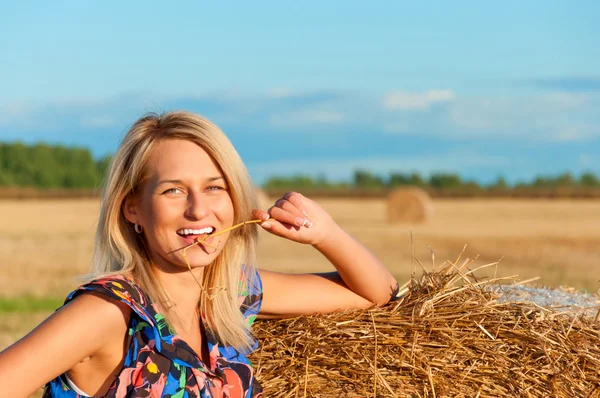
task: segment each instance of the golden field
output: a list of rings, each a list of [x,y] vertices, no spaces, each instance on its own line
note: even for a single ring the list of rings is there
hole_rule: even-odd
[[[440,199],[434,200],[435,211],[431,221],[421,225],[389,225],[386,220],[386,202],[382,199],[324,199],[319,201],[343,227],[375,252],[403,284],[411,276],[411,250],[429,268],[432,262],[428,246],[434,250],[436,263],[455,258],[466,243],[468,256],[480,255],[477,265],[502,260],[498,269],[498,276],[519,274],[522,280],[540,275],[539,284],[552,286],[565,285],[595,293],[600,287],[600,200],[580,200]],[[99,208],[98,200],[70,200],[22,201],[0,200],[0,279],[2,299],[27,297],[62,298],[76,286],[75,276],[85,273],[92,250],[94,230]],[[259,267],[292,272],[326,271],[331,269],[326,260],[311,248],[285,241],[262,232],[259,247]],[[0,350],[45,318],[49,311],[32,313],[3,313],[0,322]],[[494,275],[494,267],[480,274]],[[411,248],[411,231],[414,244]]]

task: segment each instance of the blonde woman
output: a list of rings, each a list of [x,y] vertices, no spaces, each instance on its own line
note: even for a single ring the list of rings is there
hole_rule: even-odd
[[[5,397],[25,397],[45,385],[45,397],[74,397],[97,396],[120,397],[261,397],[261,390],[246,355],[258,346],[249,332],[255,316],[277,317],[370,307],[388,302],[397,286],[395,279],[368,250],[339,227],[318,204],[298,193],[288,193],[266,211],[257,209],[249,176],[234,147],[218,127],[200,116],[185,112],[172,112],[161,115],[150,114],[139,119],[127,133],[111,164],[104,189],[89,281],[67,296],[66,304],[25,337],[0,354],[0,383]],[[278,236],[303,244],[310,244],[330,261],[337,271],[327,274],[286,274],[256,269],[255,246],[259,228]],[[232,227],[252,219],[257,222]]]

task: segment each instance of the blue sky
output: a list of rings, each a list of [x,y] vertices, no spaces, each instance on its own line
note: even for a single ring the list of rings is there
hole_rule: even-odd
[[[258,183],[271,175],[303,173],[346,180],[357,167],[386,175],[389,171],[453,172],[485,182],[503,174],[509,181],[528,180],[539,174],[600,172],[600,52],[598,48],[600,3],[589,1],[570,2],[542,1],[496,3],[465,1],[423,4],[383,1],[370,4],[356,1],[334,2],[203,4],[196,2],[178,2],[176,7],[162,2],[137,1],[96,3],[68,1],[47,3],[26,1],[2,4],[0,26],[0,140],[57,143],[89,147],[96,157],[113,152],[130,124],[145,112],[185,109],[201,113],[220,125],[233,141]]]

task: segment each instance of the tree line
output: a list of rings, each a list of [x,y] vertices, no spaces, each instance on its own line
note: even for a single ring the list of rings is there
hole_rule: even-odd
[[[510,184],[501,176],[491,183],[483,184],[470,180],[466,180],[456,173],[434,173],[426,177],[418,173],[391,172],[387,175],[381,175],[365,170],[355,170],[350,181],[334,181],[322,176],[313,177],[309,175],[277,176],[270,177],[263,185],[264,189],[271,193],[292,190],[302,190],[326,194],[330,193],[351,194],[355,192],[367,192],[380,193],[403,186],[418,186],[438,196],[448,195],[471,196],[490,194],[507,195],[515,192],[523,194],[541,192],[547,197],[549,193],[600,192],[600,178],[590,171],[577,176],[567,172],[556,176],[537,176],[530,181]],[[0,143],[0,187],[29,187],[43,189],[92,189],[99,188],[111,158],[109,155],[96,160],[88,149],[40,143],[32,145],[17,143]]]
[[[91,189],[99,187],[110,160],[109,156],[96,160],[88,149],[40,143],[33,145],[26,145],[20,142],[14,143],[0,143],[0,186],[32,187],[36,188]]]
[[[492,183],[484,184],[471,180],[465,180],[457,173],[433,173],[427,177],[417,173],[390,172],[387,177],[364,170],[355,170],[350,181],[343,182],[328,180],[325,176],[313,177],[308,175],[280,176],[269,178],[263,186],[269,192],[277,193],[292,189],[304,190],[326,194],[338,192],[343,193],[358,192],[366,196],[370,193],[380,193],[404,186],[415,186],[426,190],[436,196],[532,196],[600,196],[600,178],[591,172],[585,172],[578,176],[568,172],[555,176],[538,176],[529,181],[520,182],[511,184],[501,175]]]

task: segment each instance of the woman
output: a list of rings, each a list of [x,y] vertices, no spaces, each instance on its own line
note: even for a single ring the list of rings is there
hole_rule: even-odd
[[[248,330],[256,315],[276,317],[329,312],[352,308],[363,308],[387,303],[398,285],[389,272],[369,251],[340,228],[317,203],[297,193],[286,194],[267,211],[257,209],[249,176],[233,145],[217,127],[202,117],[186,112],[172,112],[163,115],[149,114],[138,120],[129,130],[112,162],[104,189],[89,282],[70,294],[62,307],[28,335],[0,354],[0,384],[6,397],[26,397],[46,383],[45,397],[107,396],[114,397],[162,396],[195,397],[259,397],[262,391],[245,356],[257,347]],[[255,269],[255,246],[259,226],[267,232],[299,243],[310,244],[327,258],[338,271],[333,273],[294,275]],[[236,224],[256,220],[232,229]]]

